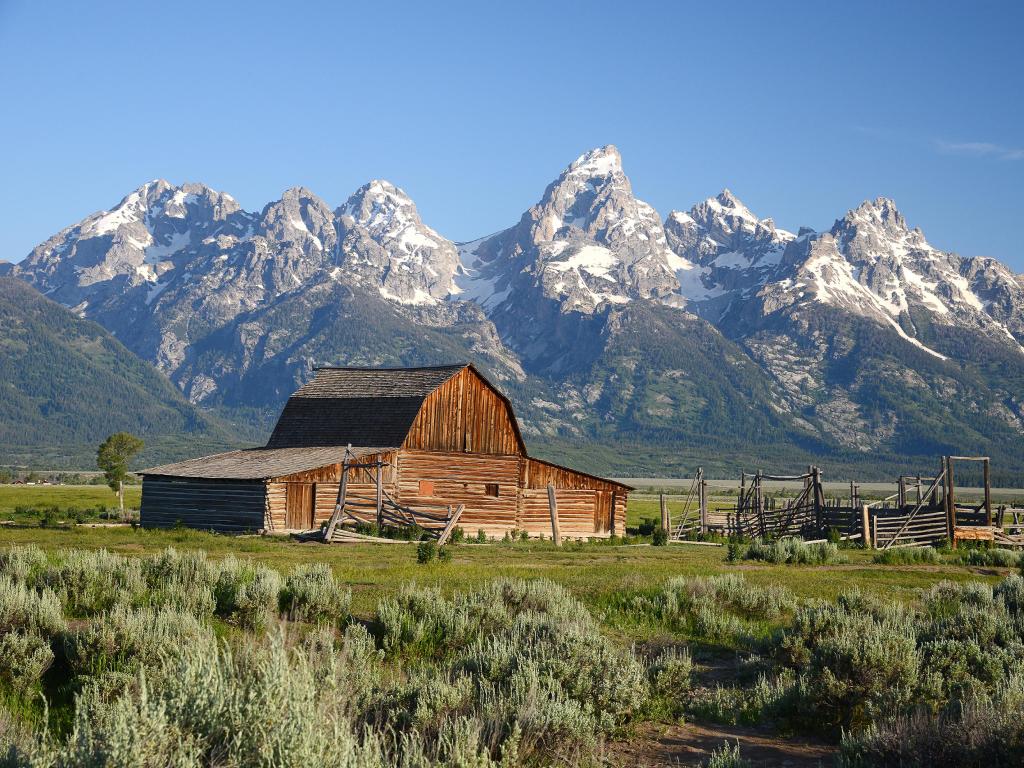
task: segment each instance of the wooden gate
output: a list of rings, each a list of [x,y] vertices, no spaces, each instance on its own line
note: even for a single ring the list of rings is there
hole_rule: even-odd
[[[315,483],[288,482],[287,486],[286,507],[286,528],[294,530],[307,530],[313,527],[315,503]]]

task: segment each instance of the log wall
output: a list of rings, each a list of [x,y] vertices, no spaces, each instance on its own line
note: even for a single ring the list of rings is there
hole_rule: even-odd
[[[140,523],[144,528],[171,527],[180,524],[192,528],[225,532],[255,532],[265,527],[266,503],[267,496],[264,481],[225,480],[147,476],[143,481]]]
[[[334,510],[341,476],[341,464],[339,463],[272,479],[268,485],[268,530],[286,531],[287,484],[291,482],[315,482],[314,496],[315,502],[314,527],[329,519]],[[349,473],[348,488],[351,495],[375,499],[376,489],[373,469],[352,469]],[[366,464],[382,460],[391,463],[383,468],[383,485],[390,492],[394,492],[394,482],[396,470],[394,466],[394,452],[384,452],[379,454],[366,455],[353,460],[354,463]]]
[[[490,536],[503,536],[505,532],[517,528],[518,498],[518,482],[521,458],[516,455],[487,455],[447,452],[401,451],[398,460],[397,500],[413,508],[432,505],[466,505],[459,524],[470,537],[482,529]],[[420,494],[420,480],[433,481],[433,495],[425,496]],[[497,486],[498,496],[489,495],[488,484]]]

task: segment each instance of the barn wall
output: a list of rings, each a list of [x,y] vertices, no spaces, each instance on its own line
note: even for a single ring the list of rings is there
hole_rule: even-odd
[[[620,484],[527,457],[523,464],[524,525],[532,533],[550,535],[550,518],[546,488],[549,483],[556,488],[556,502],[562,535],[571,537],[588,536],[604,537],[613,534],[622,535],[625,531],[625,512],[628,490]]]
[[[263,481],[223,480],[145,476],[143,481],[140,523],[143,527],[172,527],[179,523],[191,528],[229,532],[257,531],[265,527],[266,489]]]
[[[467,368],[458,373],[425,398],[422,406],[410,429],[403,446],[410,450],[427,450],[511,455],[523,453],[514,422],[514,416],[506,401],[475,373]]]
[[[523,483],[525,488],[545,488],[549,483],[558,488],[580,490],[600,490],[616,492],[625,492],[624,487],[613,482],[563,467],[528,457],[525,462]]]
[[[268,486],[269,515],[271,523],[270,528],[277,531],[285,530],[286,516],[287,482],[315,483],[315,502],[314,525],[327,521],[333,512],[337,498],[341,473],[341,463],[326,466],[273,479]],[[373,474],[374,470],[352,469],[349,474],[348,489],[351,498],[355,496],[374,499],[376,494],[376,482]],[[393,492],[395,473],[393,452],[358,457],[354,463],[370,463],[382,459],[392,463],[383,468],[383,483],[388,492]]]
[[[414,508],[429,505],[466,505],[459,523],[470,537],[482,529],[490,536],[503,536],[505,532],[517,528],[518,486],[521,459],[517,456],[503,456],[445,452],[401,451],[398,458],[398,477],[397,490],[399,502]],[[420,480],[433,482],[433,495],[420,495]],[[498,496],[487,495],[488,483],[498,485]]]

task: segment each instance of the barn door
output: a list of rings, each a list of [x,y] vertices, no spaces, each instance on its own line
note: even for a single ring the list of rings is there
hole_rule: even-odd
[[[598,491],[595,495],[595,504],[594,527],[595,532],[602,533],[610,531],[612,527],[614,503],[614,496],[612,492],[608,491]]]
[[[287,487],[286,510],[286,529],[308,530],[313,527],[315,484],[310,483],[288,482]]]

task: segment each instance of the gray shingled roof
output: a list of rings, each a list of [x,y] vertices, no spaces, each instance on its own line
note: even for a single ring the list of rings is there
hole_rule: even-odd
[[[313,469],[343,461],[345,446],[323,446],[298,448],[256,448],[232,451],[159,466],[144,470],[139,474],[180,477],[255,480],[263,480]],[[353,457],[358,457],[388,449],[359,447],[351,449]]]
[[[383,369],[379,368],[318,368],[313,379],[296,391],[288,401],[267,444],[268,448],[353,444],[397,447],[403,444],[410,428],[426,396],[464,368],[466,364],[424,368]]]

